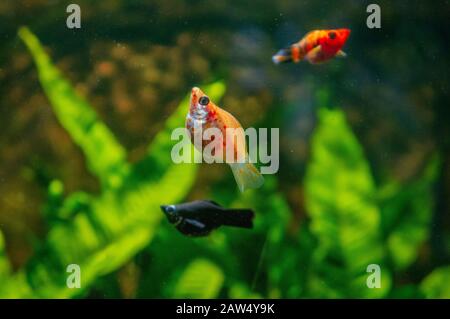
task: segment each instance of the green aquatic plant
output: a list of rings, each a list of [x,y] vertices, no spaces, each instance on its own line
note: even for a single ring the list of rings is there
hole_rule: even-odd
[[[379,231],[380,221],[380,211],[375,201],[376,188],[370,172],[369,165],[365,159],[360,145],[348,126],[342,111],[323,108],[319,110],[319,123],[312,140],[312,154],[308,165],[305,179],[306,207],[311,219],[311,231],[317,238],[319,243],[313,257],[315,259],[317,280],[311,280],[312,289],[319,295],[323,294],[332,297],[346,296],[338,293],[339,289],[349,296],[358,296],[363,297],[372,291],[383,294],[380,290],[369,290],[365,284],[367,276],[366,270],[367,264],[383,264],[383,253]],[[388,277],[386,273],[383,292],[389,287]]]
[[[433,159],[418,180],[408,185],[391,182],[381,187],[376,186],[367,160],[364,156],[362,148],[346,122],[344,113],[337,109],[321,108],[319,112],[319,124],[315,131],[312,141],[312,154],[308,165],[305,179],[306,199],[306,207],[311,219],[311,231],[318,240],[318,245],[313,254],[314,272],[310,279],[309,285],[313,296],[344,297],[386,297],[396,288],[393,284],[395,272],[405,268],[415,261],[419,247],[428,239],[433,205],[432,189],[437,176],[439,161],[437,157]],[[365,283],[369,274],[366,270],[369,264],[377,264],[381,270],[381,287],[369,290]]]
[[[447,282],[450,275],[448,266],[435,269],[419,283],[400,285],[398,278],[418,261],[420,248],[429,240],[433,206],[433,188],[440,165],[439,156],[434,156],[416,180],[404,184],[393,181],[377,184],[362,146],[353,132],[342,110],[328,108],[327,91],[320,91],[318,122],[311,141],[311,152],[303,182],[307,217],[302,219],[298,227],[292,227],[294,217],[288,201],[279,189],[276,177],[267,175],[265,184],[259,189],[240,193],[223,181],[219,186],[210,188],[209,197],[227,207],[250,207],[257,213],[253,230],[219,229],[206,238],[187,238],[175,231],[168,222],[160,222],[163,216],[159,208],[160,203],[174,203],[184,199],[197,177],[195,164],[174,165],[170,158],[172,129],[183,125],[189,97],[183,100],[150,144],[144,158],[133,164],[128,162],[125,150],[87,102],[79,96],[51,62],[38,40],[27,28],[21,28],[19,35],[33,56],[42,86],[59,121],[84,154],[88,169],[100,182],[101,190],[97,195],[81,191],[65,195],[63,182],[56,180],[48,186],[48,199],[42,212],[49,226],[46,238],[36,244],[35,254],[24,268],[12,273],[0,232],[0,297],[83,297],[94,291],[106,296],[121,297],[121,293],[107,283],[116,282],[117,270],[128,263],[139,269],[135,297],[232,298],[246,298],[353,297],[357,298],[408,297],[450,298]],[[67,265],[74,263],[82,266],[81,289],[70,289],[66,287]],[[371,289],[366,286],[368,264],[378,264],[381,268],[381,287]],[[225,86],[221,81],[204,88],[216,101],[223,95]]]
[[[427,298],[435,298],[450,299],[450,285],[448,284],[450,281],[450,266],[445,266],[436,269],[432,271],[432,273],[427,276],[421,283],[419,287],[422,294]]]
[[[5,247],[4,238],[2,233],[0,230],[0,281],[3,281],[9,275],[11,270],[8,258],[6,254]]]
[[[39,244],[35,255],[20,274],[26,297],[70,297],[86,291],[97,278],[115,270],[131,258],[139,251],[149,244],[162,217],[159,206],[162,203],[179,201],[186,195],[195,180],[197,166],[186,164],[174,165],[170,157],[170,150],[172,146],[171,133],[175,128],[183,125],[188,102],[187,96],[167,121],[165,127],[156,136],[148,148],[146,156],[139,162],[133,165],[127,162],[125,149],[121,146],[104,123],[99,120],[92,107],[79,96],[53,65],[36,37],[26,28],[20,28],[19,35],[31,53],[37,66],[40,81],[55,113],[60,122],[83,152],[89,169],[101,182],[101,193],[96,195],[79,192],[64,197],[63,183],[56,181],[52,182],[49,188],[49,200],[45,210],[50,228],[44,242]],[[81,290],[69,289],[66,285],[67,272],[66,267],[70,264],[77,264],[81,267],[82,275]],[[207,91],[216,99],[220,99],[224,91],[224,86],[220,81],[206,87]],[[8,291],[1,286],[0,293],[9,296]]]
[[[398,272],[416,261],[418,248],[429,238],[430,221],[433,206],[432,191],[439,164],[437,157],[432,160],[418,179],[407,185],[391,182],[377,187],[361,146],[346,120],[345,115],[341,110],[322,107],[319,111],[318,124],[313,135],[311,155],[305,178],[306,206],[309,217],[296,232],[289,231],[292,213],[285,198],[277,189],[276,178],[267,176],[265,185],[261,189],[238,194],[226,188],[214,189],[210,196],[226,206],[239,207],[251,207],[256,211],[255,228],[250,232],[227,230],[220,230],[205,239],[188,240],[165,225],[159,228],[157,237],[147,251],[155,262],[142,267],[148,270],[141,283],[140,296],[159,296],[170,297],[180,296],[177,282],[190,282],[182,285],[183,297],[195,298],[199,296],[252,298],[345,297],[368,298],[410,295],[420,296],[425,295],[423,285],[428,288],[428,295],[444,295],[445,289],[439,286],[438,280],[425,279],[422,285],[411,289],[395,283]],[[221,273],[224,277],[222,287],[209,294],[200,294],[197,284],[201,282],[217,287],[215,276],[199,276],[199,272],[190,270],[197,260],[208,261],[215,269],[212,273]],[[369,288],[366,283],[368,277],[367,266],[371,264],[379,265],[381,270],[381,288]],[[404,249],[395,246],[397,242],[403,243]],[[438,277],[445,276],[446,271],[442,270]],[[148,288],[150,281],[154,287]],[[165,267],[170,262],[171,268]]]
[[[378,201],[380,204],[381,212],[382,235],[386,244],[388,252],[388,260],[393,269],[397,271],[403,270],[412,264],[417,257],[420,247],[428,237],[434,205],[432,188],[437,176],[440,164],[439,159],[435,156],[426,167],[422,175],[416,180],[407,185],[403,185],[392,181],[385,184],[378,192]]]
[[[177,298],[213,298],[217,297],[222,286],[224,278],[224,276],[220,268],[208,260],[196,259],[189,264],[181,275],[176,284],[174,291],[173,296]]]

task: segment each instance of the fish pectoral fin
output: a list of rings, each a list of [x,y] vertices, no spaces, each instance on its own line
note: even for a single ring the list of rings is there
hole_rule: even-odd
[[[339,50],[336,55],[336,57],[343,58],[347,57],[347,55],[344,51],[340,50]]]
[[[185,222],[190,224],[194,226],[202,229],[205,228],[205,224],[202,223],[198,221],[191,219],[185,219]]]
[[[308,62],[313,63],[318,63],[315,61],[317,61],[319,54],[323,53],[322,52],[322,48],[320,44],[309,51],[305,56],[305,58]]]

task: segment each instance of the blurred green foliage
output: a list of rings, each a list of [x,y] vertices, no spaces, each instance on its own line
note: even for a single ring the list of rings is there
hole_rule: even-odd
[[[252,207],[257,214],[253,231],[222,229],[205,238],[195,239],[185,238],[166,223],[160,223],[162,216],[158,205],[181,202],[190,191],[196,177],[196,164],[174,165],[170,158],[172,129],[183,125],[188,101],[186,97],[153,140],[144,158],[134,164],[128,163],[126,152],[89,104],[81,98],[53,65],[36,38],[28,29],[22,28],[18,33],[33,56],[43,88],[59,121],[83,152],[90,171],[101,181],[101,190],[97,195],[80,192],[65,194],[63,184],[56,179],[49,185],[47,205],[43,209],[48,225],[47,237],[37,245],[35,254],[24,269],[12,273],[4,249],[3,238],[0,233],[0,297],[46,297],[59,298],[92,296],[121,297],[113,283],[127,269],[136,269],[133,297],[246,298],[352,297],[356,298],[407,297],[450,298],[449,286],[450,268],[444,267],[434,270],[417,285],[403,285],[398,279],[401,270],[411,266],[419,258],[421,246],[428,239],[433,205],[432,190],[440,163],[438,155],[432,159],[419,178],[407,185],[392,181],[377,186],[363,150],[341,110],[329,108],[328,101],[319,101],[318,122],[311,140],[311,152],[304,181],[306,206],[308,217],[299,227],[292,227],[294,216],[283,194],[279,192],[276,178],[270,175],[262,188],[240,194],[229,188],[213,189],[210,196],[227,207]],[[73,263],[80,264],[82,272],[82,290],[68,289],[66,285],[66,266]],[[380,289],[369,289],[366,284],[368,264],[381,265],[382,276]],[[216,101],[224,94],[225,84],[217,82],[203,89]]]
[[[383,289],[367,289],[365,283],[367,276],[365,269],[369,264],[376,264],[383,265],[383,252],[380,235],[380,212],[375,200],[376,188],[367,162],[364,157],[362,149],[346,122],[344,115],[341,111],[322,108],[319,112],[319,124],[312,140],[312,153],[305,178],[306,196],[306,207],[311,217],[311,231],[318,238],[319,243],[313,257],[316,264],[318,276],[311,284],[313,290],[317,289],[317,294],[333,297],[341,297],[345,296],[362,297],[383,296],[389,288],[390,284],[389,274],[384,270]]]
[[[149,147],[149,152],[142,161],[148,164],[147,171],[143,171],[141,162],[131,166],[126,162],[125,152],[105,125],[100,122],[90,106],[76,94],[67,81],[63,79],[41,47],[36,37],[27,28],[22,28],[19,34],[35,59],[41,82],[60,121],[84,153],[92,173],[101,180],[102,189],[100,194],[94,195],[78,192],[63,198],[63,186],[58,180],[51,183],[49,189],[49,201],[45,210],[50,228],[46,240],[37,250],[36,256],[31,260],[26,268],[27,284],[35,297],[69,297],[78,292],[67,288],[65,282],[67,264],[78,263],[83,271],[83,286],[87,287],[98,277],[116,269],[149,243],[162,216],[159,207],[161,202],[176,202],[185,196],[195,178],[196,165],[173,165],[170,156],[171,132],[185,116],[187,97],[180,105],[179,109],[167,122],[166,126],[155,138]],[[223,84],[217,83],[208,87],[214,97],[219,99],[223,92]]]
[[[450,285],[448,284],[450,281],[450,266],[445,266],[447,267],[442,267],[435,270],[429,275],[424,279],[420,286],[422,292],[426,298],[443,298],[447,299],[450,298]]]
[[[389,260],[392,266],[396,270],[403,270],[414,262],[417,257],[421,245],[429,236],[428,230],[431,225],[431,219],[434,206],[433,199],[433,184],[437,176],[440,164],[440,160],[435,156],[425,169],[421,178],[407,185],[402,185],[395,182],[390,182],[380,189],[377,197],[380,204],[382,229],[382,235],[386,244],[389,255]]]
[[[197,259],[190,263],[181,275],[176,284],[173,296],[177,298],[183,298],[187,297],[192,298],[213,298],[219,294],[224,278],[223,271],[208,260]]]
[[[0,231],[0,280],[5,278],[9,275],[10,271],[10,267],[9,262],[6,255],[4,241],[3,235]]]

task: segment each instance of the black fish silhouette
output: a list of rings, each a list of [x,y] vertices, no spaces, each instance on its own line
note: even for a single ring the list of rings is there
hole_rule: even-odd
[[[209,235],[213,230],[218,228],[223,225],[228,226],[244,228],[253,228],[253,222],[254,212],[249,209],[225,209],[215,202],[208,200],[198,200],[192,202],[175,205],[162,205],[161,208],[169,221],[172,224],[184,235],[196,237]]]

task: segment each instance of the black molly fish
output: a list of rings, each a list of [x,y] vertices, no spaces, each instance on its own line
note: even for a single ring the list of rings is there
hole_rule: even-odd
[[[187,236],[197,237],[209,235],[211,231],[218,228],[223,225],[228,226],[244,228],[253,228],[253,222],[254,212],[249,209],[225,209],[215,202],[208,200],[199,200],[191,202],[174,205],[162,205],[161,208],[170,223],[174,225],[181,233]]]

